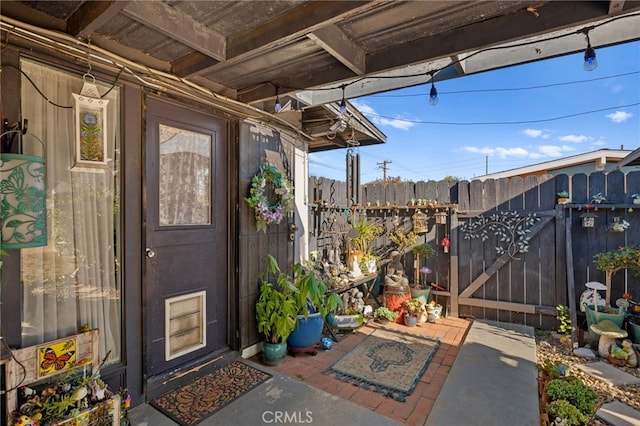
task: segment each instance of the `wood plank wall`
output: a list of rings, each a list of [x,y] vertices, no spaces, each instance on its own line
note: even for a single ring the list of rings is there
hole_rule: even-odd
[[[266,161],[268,156],[275,156],[276,162],[280,162],[291,180],[293,174],[294,144],[290,137],[259,125],[245,122],[240,124],[239,141],[239,178],[238,187],[240,192],[238,209],[239,213],[238,224],[239,228],[238,255],[238,284],[240,339],[243,349],[262,340],[258,333],[255,315],[255,306],[259,293],[260,276],[267,266],[267,254],[273,255],[285,272],[293,263],[293,244],[289,238],[289,224],[293,222],[292,212],[290,218],[277,225],[270,225],[265,233],[256,230],[254,211],[243,201],[248,194],[252,178]]]
[[[555,306],[568,303],[565,227],[569,224],[572,242],[572,272],[575,282],[575,299],[577,303],[587,281],[605,281],[604,273],[593,268],[593,256],[597,253],[612,250],[622,245],[640,246],[640,206],[633,206],[632,194],[640,194],[640,171],[615,172],[534,177],[533,176],[494,180],[406,182],[390,184],[371,184],[362,186],[363,204],[353,209],[345,198],[346,188],[344,183],[336,180],[310,178],[309,185],[313,195],[310,199],[310,212],[313,228],[309,248],[322,251],[324,245],[322,229],[315,227],[333,212],[343,230],[349,228],[348,218],[344,213],[346,208],[383,222],[387,231],[393,231],[393,215],[398,214],[405,229],[410,229],[414,209],[408,207],[412,199],[437,200],[436,209],[422,209],[430,215],[440,207],[450,207],[447,228],[432,226],[422,240],[437,248],[438,257],[426,263],[434,271],[430,277],[447,288],[457,288],[460,294],[499,257],[495,247],[499,242],[494,234],[484,241],[464,238],[464,233],[450,227],[452,223],[461,226],[477,218],[502,212],[517,212],[520,217],[530,214],[553,218],[529,241],[529,251],[518,255],[491,275],[472,297],[481,301],[454,307],[460,315],[526,324],[547,329],[556,327]],[[640,299],[640,278],[621,271],[613,277],[612,301],[629,291]],[[582,228],[580,216],[598,192],[606,196],[606,202],[591,209],[598,215],[595,228]],[[609,227],[615,216],[630,223],[629,229],[623,233],[610,232]],[[438,244],[444,234],[450,235],[455,249],[445,256]],[[384,255],[390,251],[388,238],[380,238],[373,251]],[[564,189],[570,193],[571,203],[567,205],[556,205],[556,194]],[[413,256],[409,253],[405,258],[405,269],[409,277],[413,276]],[[457,265],[456,271],[451,271],[451,264]],[[455,276],[455,284],[448,281]]]

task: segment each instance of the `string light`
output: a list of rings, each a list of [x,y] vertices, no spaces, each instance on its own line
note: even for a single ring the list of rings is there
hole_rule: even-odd
[[[587,47],[585,51],[584,58],[584,64],[583,66],[585,71],[592,71],[597,68],[598,64],[595,51],[592,47],[590,41],[588,31],[590,30],[588,29],[583,30],[587,40]]]
[[[347,109],[345,97],[345,90],[346,86],[344,85],[341,86],[342,90],[342,99],[340,105],[340,112],[341,114],[345,114]]]
[[[432,85],[431,86],[429,97],[429,103],[431,106],[435,106],[439,103],[438,94],[433,81],[433,77],[432,75],[431,81]]]
[[[278,113],[280,112],[282,107],[279,98],[279,89],[280,88],[276,87],[276,98],[275,102],[274,107],[275,112]]]

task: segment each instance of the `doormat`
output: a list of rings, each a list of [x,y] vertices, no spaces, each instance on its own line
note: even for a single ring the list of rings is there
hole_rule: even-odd
[[[152,400],[150,404],[178,423],[183,426],[189,426],[197,424],[236,399],[269,379],[271,375],[238,361],[234,361],[186,385]]]
[[[334,375],[338,379],[366,389],[381,393],[398,401],[404,402],[406,397],[412,393],[421,376],[426,370],[440,343],[439,339],[384,329],[377,329],[326,370],[323,374]]]

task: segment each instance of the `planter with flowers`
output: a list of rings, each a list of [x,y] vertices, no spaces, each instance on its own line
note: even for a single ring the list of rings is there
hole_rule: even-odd
[[[419,318],[423,315],[424,311],[424,305],[419,299],[414,298],[407,300],[403,303],[404,317],[404,321],[405,325],[412,327],[417,325]]]
[[[566,204],[570,203],[569,193],[566,191],[561,191],[557,193],[557,203],[560,204]]]

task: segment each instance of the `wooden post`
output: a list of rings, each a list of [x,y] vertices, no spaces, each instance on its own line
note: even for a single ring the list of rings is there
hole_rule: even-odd
[[[572,346],[574,349],[578,348],[577,327],[577,318],[575,298],[575,288],[573,266],[573,260],[572,245],[571,232],[570,219],[567,217],[565,227],[566,251],[567,274],[568,296],[568,301],[570,310]]]

